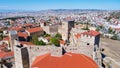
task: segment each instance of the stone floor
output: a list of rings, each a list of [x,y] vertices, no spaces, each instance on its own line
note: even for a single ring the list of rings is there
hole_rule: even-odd
[[[103,52],[107,57],[111,57],[113,59],[117,62],[120,63],[120,41],[113,40],[104,38],[101,38],[101,42],[102,46],[105,50]]]

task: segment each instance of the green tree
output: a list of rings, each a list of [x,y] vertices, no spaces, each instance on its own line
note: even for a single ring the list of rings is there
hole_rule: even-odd
[[[38,39],[37,36],[33,36],[31,40],[31,42],[35,44],[35,43]]]
[[[87,21],[85,24],[85,27],[81,29],[85,30],[89,30],[89,23]]]
[[[55,38],[60,39],[62,39],[61,33],[60,35],[58,32],[55,36]]]
[[[39,41],[37,41],[37,45],[46,45],[46,43],[41,40]]]
[[[60,46],[60,43],[58,39],[56,38],[51,38],[50,40],[52,44],[54,44],[56,46]]]
[[[98,28],[96,28],[96,31],[100,31],[100,29]]]
[[[3,38],[3,35],[0,35],[0,42]]]
[[[109,32],[111,34],[113,31],[110,27],[108,30],[108,34]]]
[[[2,29],[1,31],[0,29],[0,33],[3,33]]]
[[[46,43],[41,40],[39,41],[37,37],[38,36],[33,36],[31,42],[37,45],[46,45]]]
[[[44,37],[50,37],[52,35],[48,34],[45,34]]]
[[[102,25],[98,27],[101,29],[104,27]]]

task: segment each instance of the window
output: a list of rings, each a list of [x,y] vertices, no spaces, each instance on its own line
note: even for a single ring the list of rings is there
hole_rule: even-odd
[[[88,42],[87,45],[90,45]]]

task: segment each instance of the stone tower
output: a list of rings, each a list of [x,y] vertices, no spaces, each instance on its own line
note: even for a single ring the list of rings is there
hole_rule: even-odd
[[[30,68],[29,60],[29,56],[28,52],[27,47],[23,47],[23,45],[16,45],[15,47],[14,45],[14,50],[15,64],[16,68]]]
[[[15,46],[15,41],[19,40],[18,39],[17,31],[13,30],[9,31],[10,44],[10,47],[9,47],[12,51],[13,49],[14,44]]]
[[[62,33],[62,38],[64,41],[68,41],[69,39],[70,32],[73,27],[74,27],[74,23],[76,22],[72,21],[64,21],[66,22],[62,22],[62,31],[61,35]]]
[[[100,39],[100,33],[96,31],[90,30],[82,33],[81,34],[81,39],[82,45],[98,45],[99,47]]]
[[[97,63],[98,65],[101,65],[101,59],[103,58],[101,57],[101,51],[100,50],[101,49],[99,43],[100,43],[100,33],[96,31],[93,30],[91,30],[81,33],[81,38],[80,38],[81,41],[80,42],[81,42],[81,46],[86,48],[82,48],[82,51],[83,49],[86,49],[86,50],[84,50],[86,53],[85,54],[87,55],[87,53],[90,54],[91,57],[92,57],[95,62]],[[86,47],[85,47],[86,46]]]

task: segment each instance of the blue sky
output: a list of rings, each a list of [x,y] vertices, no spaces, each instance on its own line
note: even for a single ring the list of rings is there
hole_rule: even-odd
[[[15,9],[30,10],[39,10],[54,9],[101,9],[116,10],[120,10],[120,0],[0,0],[0,9]]]

